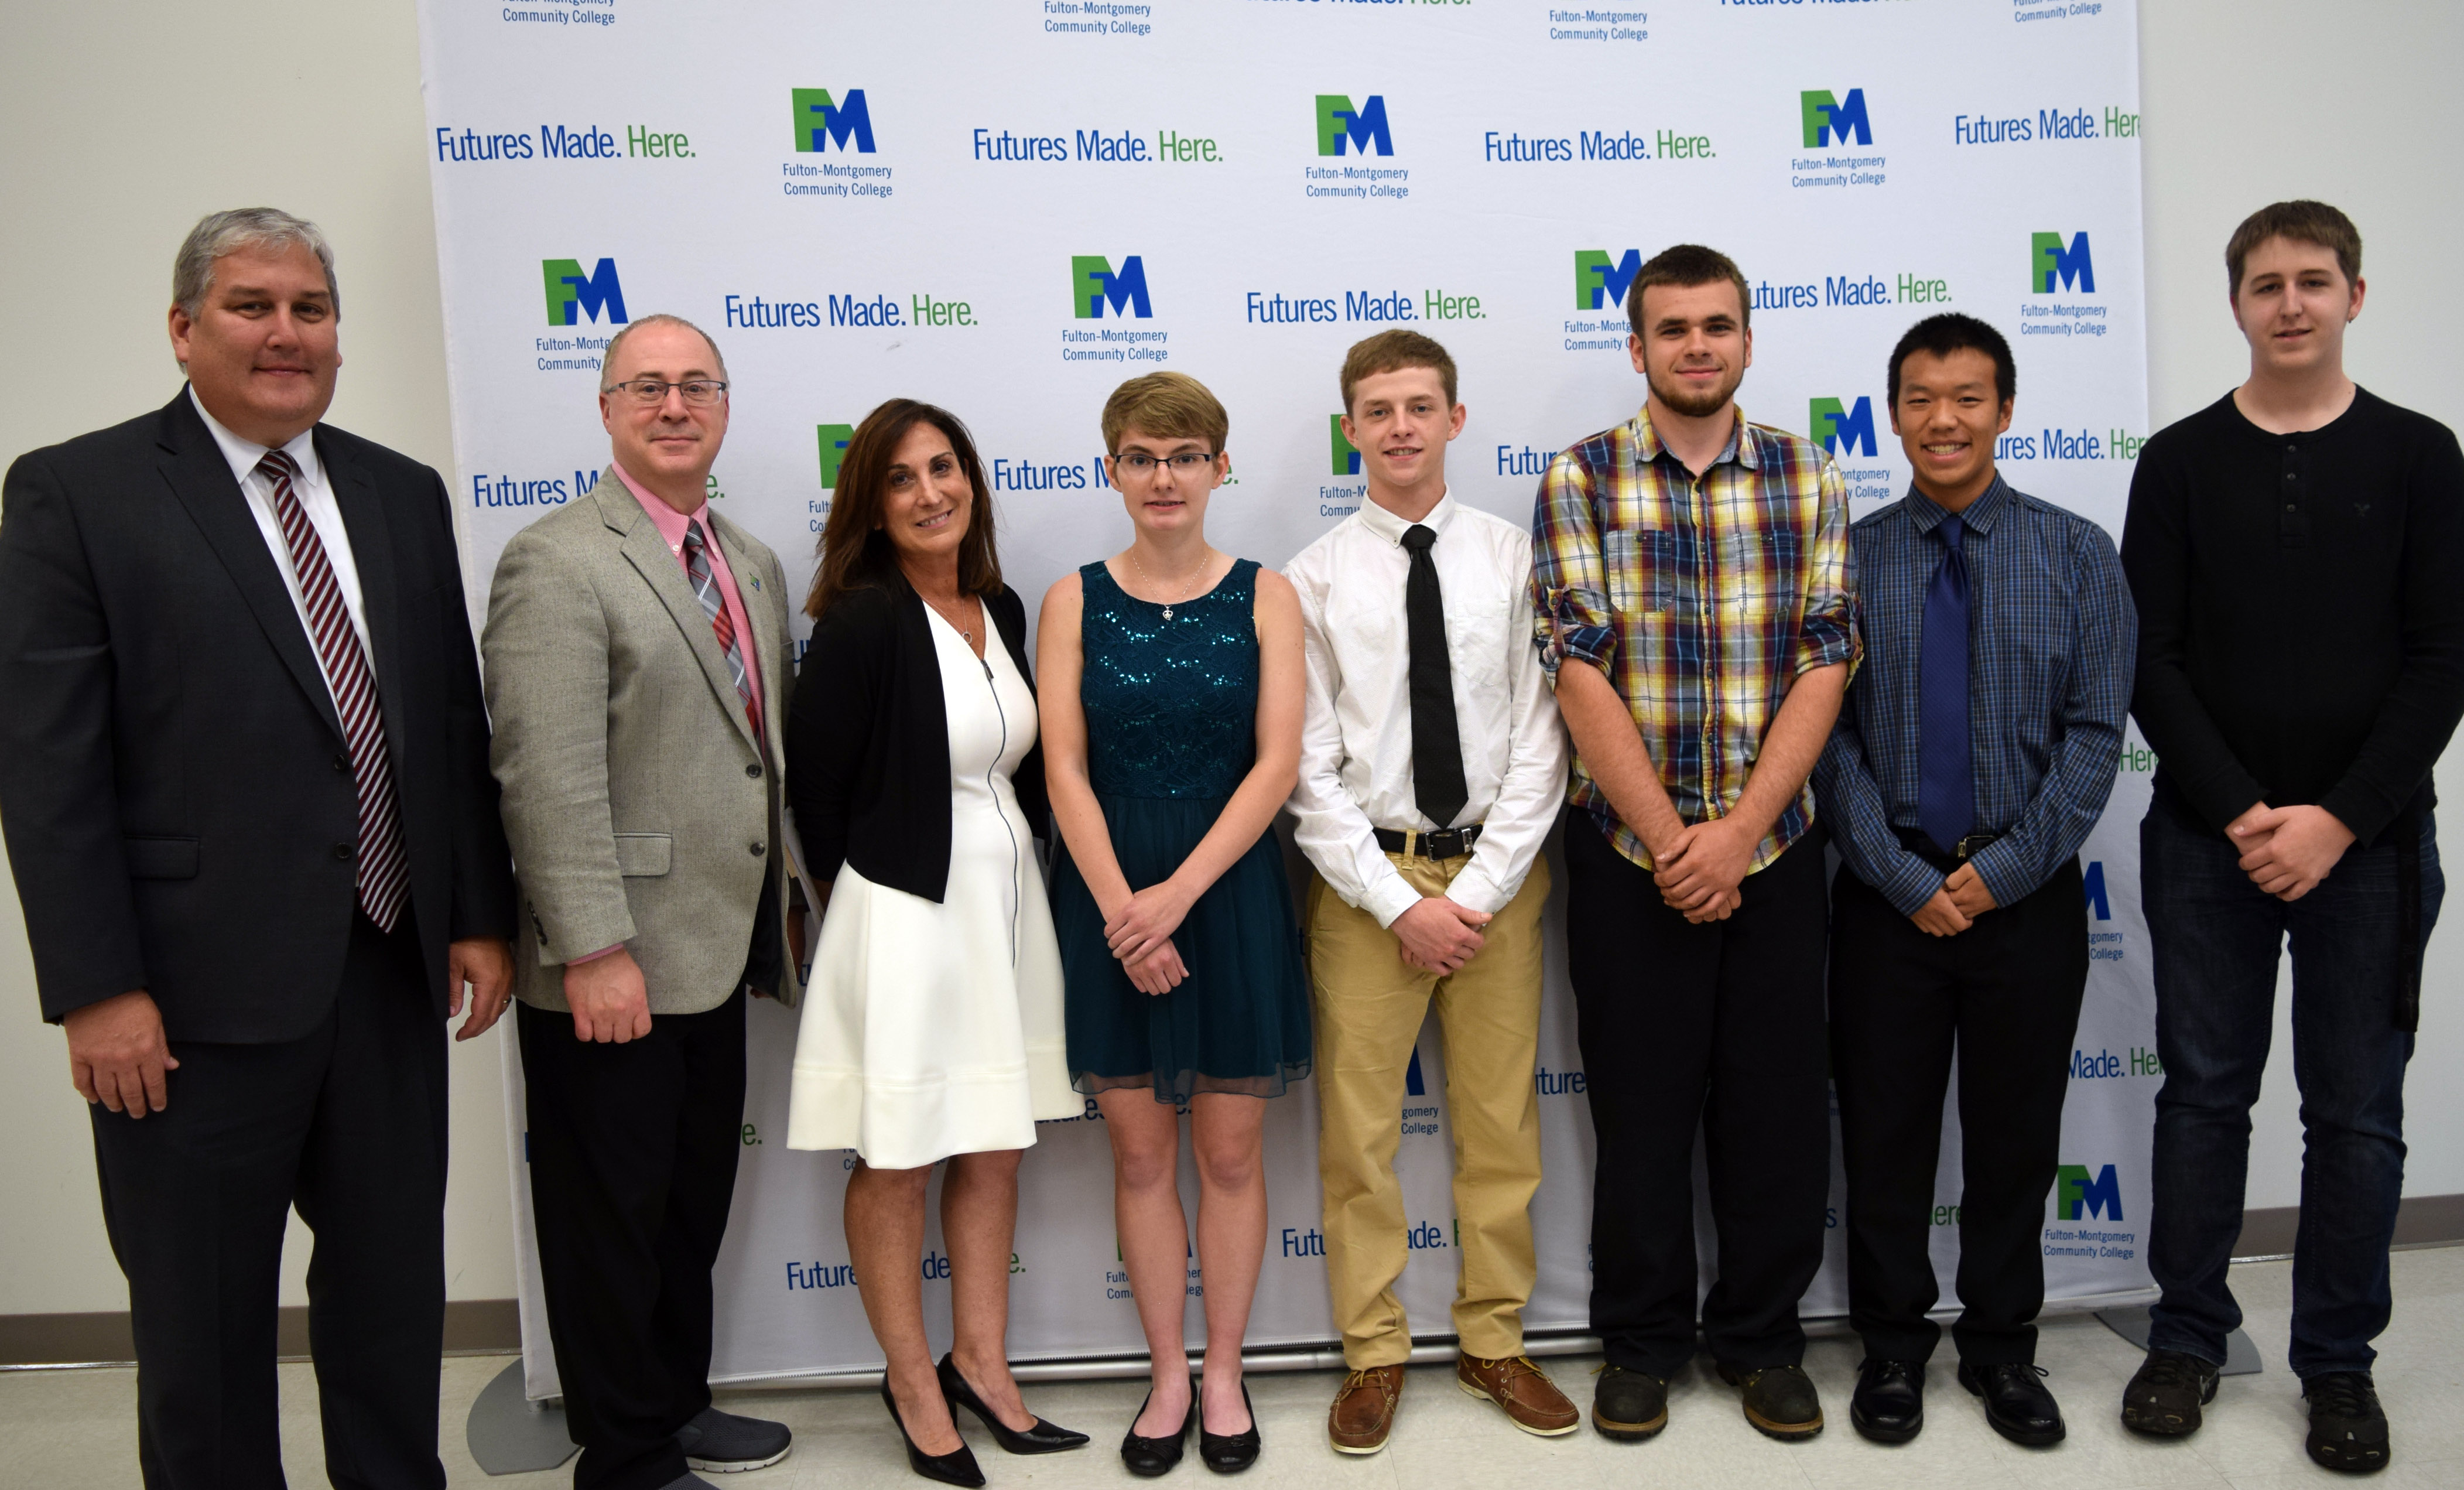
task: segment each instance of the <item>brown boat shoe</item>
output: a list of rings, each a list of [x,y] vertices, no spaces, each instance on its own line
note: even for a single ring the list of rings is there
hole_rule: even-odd
[[[1574,1433],[1580,1425],[1580,1412],[1545,1373],[1526,1354],[1489,1360],[1463,1353],[1458,1355],[1457,1383],[1465,1393],[1492,1401],[1500,1407],[1515,1428],[1535,1435],[1553,1436]]]
[[[1329,1412],[1328,1429],[1331,1445],[1339,1453],[1369,1456],[1386,1447],[1406,1370],[1402,1364],[1349,1370]]]

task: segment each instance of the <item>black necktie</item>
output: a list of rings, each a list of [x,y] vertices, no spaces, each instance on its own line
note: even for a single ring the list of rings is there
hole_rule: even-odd
[[[1437,829],[1450,828],[1467,800],[1454,700],[1441,594],[1430,550],[1438,535],[1425,525],[1414,524],[1401,539],[1411,557],[1405,596],[1409,634],[1409,674],[1416,803]]]

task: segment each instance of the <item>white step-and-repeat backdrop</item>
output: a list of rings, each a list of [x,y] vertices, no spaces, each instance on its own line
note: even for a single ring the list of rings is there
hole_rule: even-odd
[[[1397,323],[1439,337],[1458,359],[1469,423],[1449,457],[1457,496],[1522,522],[1549,454],[1631,414],[1644,393],[1624,351],[1623,291],[1642,261],[1672,241],[1702,240],[1732,254],[1752,282],[1757,359],[1740,395],[1748,415],[1830,443],[1866,513],[1906,483],[1883,394],[1886,352],[1907,323],[1944,307],[1989,319],[2018,355],[2018,412],[2000,456],[2013,482],[2118,528],[2133,457],[2147,430],[2134,0],[1636,0],[1629,11],[1497,0],[905,0],[901,5],[422,0],[422,45],[462,511],[476,598],[511,533],[586,489],[608,454],[594,410],[599,348],[628,317],[671,311],[707,327],[728,357],[735,419],[712,495],[805,581],[848,428],[891,394],[941,402],[971,423],[996,488],[1006,575],[1031,604],[1056,576],[1125,544],[1129,523],[1100,477],[1099,406],[1122,378],[1167,367],[1204,379],[1229,408],[1234,476],[1211,508],[1218,545],[1279,565],[1363,500],[1355,458],[1333,428],[1344,348]],[[2139,1293],[2155,1058],[2134,839],[2153,760],[2133,737],[2107,817],[2085,852],[2094,965],[2043,1242],[2052,1296],[2074,1302]],[[857,1368],[878,1360],[853,1288],[838,1211],[848,1157],[782,1147],[791,1016],[756,1005],[742,1172],[720,1272],[716,1379]],[[1111,1226],[1108,1143],[1094,1116],[1045,1125],[1023,1170],[1011,1346],[1022,1359],[1114,1355],[1143,1348]],[[1534,1329],[1584,1326],[1592,1149],[1573,1017],[1556,961],[1537,1071],[1546,1138]],[[1250,1339],[1260,1345],[1329,1342],[1310,1086],[1299,1086],[1269,1117],[1270,1240]],[[1423,1331],[1442,1333],[1454,1280],[1441,1047],[1432,1027],[1400,1121],[1414,1258],[1401,1292]],[[531,1393],[555,1390],[514,1133]],[[1956,1132],[1946,1139],[1936,1250],[1948,1300],[1957,1193]],[[1806,1312],[1845,1311],[1837,1240]]]

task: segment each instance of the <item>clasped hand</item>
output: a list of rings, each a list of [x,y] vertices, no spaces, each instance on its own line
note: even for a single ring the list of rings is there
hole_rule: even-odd
[[[2250,808],[2227,826],[2228,838],[2239,852],[2238,867],[2265,893],[2289,902],[2302,898],[2327,877],[2356,837],[2332,812],[2315,805],[2273,809],[2262,801]]]
[[[1488,913],[1473,910],[1441,895],[1424,897],[1398,915],[1389,928],[1398,938],[1398,954],[1404,965],[1443,975],[1455,973],[1485,945],[1481,930],[1494,918]]]
[[[1134,988],[1153,996],[1168,993],[1188,976],[1186,968],[1171,938],[1186,915],[1193,900],[1169,879],[1133,893],[1107,915],[1105,928],[1109,945]]]
[[[1663,845],[1654,847],[1655,880],[1666,903],[1695,923],[1727,919],[1742,902],[1741,883],[1751,863],[1756,838],[1731,815],[1686,825]]]
[[[1910,918],[1921,930],[1937,937],[1950,937],[1969,929],[1975,920],[1998,905],[1972,864],[1963,862]]]

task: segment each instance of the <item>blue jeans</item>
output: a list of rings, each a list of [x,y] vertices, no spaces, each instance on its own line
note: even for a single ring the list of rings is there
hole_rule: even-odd
[[[2392,1022],[2397,994],[2397,848],[2351,849],[2319,885],[2297,902],[2277,901],[2251,883],[2229,841],[2160,795],[2141,826],[2143,901],[2153,951],[2158,1049],[2166,1077],[2156,1103],[2148,1262],[2163,1298],[2154,1310],[2150,1345],[2221,1363],[2241,1313],[2226,1281],[2230,1256],[2242,1225],[2251,1121],[2271,1042],[2278,953],[2289,934],[2293,962],[2294,1065],[2305,1142],[2294,1270],[2291,1369],[2304,1380],[2328,1371],[2368,1371],[2392,1307],[2387,1258],[2403,1184],[2403,1077],[2415,1041]],[[2421,838],[2421,928],[2426,943],[2444,894],[2431,822],[2425,816]]]

